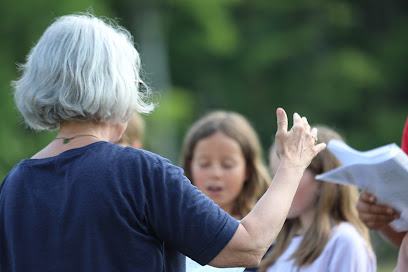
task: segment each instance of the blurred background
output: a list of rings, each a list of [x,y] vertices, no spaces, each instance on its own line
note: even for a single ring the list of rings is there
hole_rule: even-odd
[[[210,110],[223,109],[239,112],[248,118],[259,134],[266,156],[267,150],[276,131],[275,108],[283,106],[290,118],[295,111],[307,117],[311,124],[326,124],[339,131],[353,148],[364,151],[394,142],[400,145],[403,127],[408,114],[408,79],[406,69],[408,61],[408,2],[402,0],[380,1],[308,0],[276,1],[252,0],[74,0],[59,1],[43,0],[7,1],[0,2],[0,123],[0,182],[14,165],[24,158],[29,158],[54,138],[57,132],[34,132],[26,128],[14,105],[10,83],[19,76],[17,65],[25,62],[26,55],[55,17],[75,12],[92,11],[95,15],[114,18],[134,35],[136,47],[141,55],[146,82],[154,88],[159,106],[153,114],[144,117],[147,128],[144,146],[149,150],[169,158],[178,165],[178,154],[184,133],[192,122]],[[372,233],[380,271],[393,271],[397,257],[397,250]]]

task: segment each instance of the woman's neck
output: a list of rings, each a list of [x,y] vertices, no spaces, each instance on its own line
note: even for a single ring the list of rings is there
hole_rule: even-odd
[[[120,138],[126,128],[126,124],[111,124],[92,122],[94,123],[78,122],[65,122],[60,124],[60,130],[57,136],[51,142],[51,143],[32,157],[34,159],[38,159],[56,156],[63,152],[68,150],[85,146],[98,141],[117,142]]]
[[[60,126],[60,130],[57,136],[63,138],[68,138],[75,137],[79,135],[91,135],[96,138],[100,140],[111,142],[116,142],[121,136],[123,132],[120,128],[120,125],[116,125],[104,123],[92,122],[63,122]]]

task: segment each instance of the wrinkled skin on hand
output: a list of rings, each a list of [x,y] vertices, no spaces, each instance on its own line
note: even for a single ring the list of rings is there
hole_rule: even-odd
[[[278,129],[275,138],[276,152],[278,157],[281,161],[285,161],[286,167],[297,167],[304,170],[308,167],[314,157],[320,152],[325,149],[326,145],[322,143],[315,145],[315,140],[317,136],[317,131],[314,127],[312,130],[305,116],[303,118],[298,114],[294,112],[293,119],[293,127],[288,132],[288,119],[286,113],[282,108],[278,108],[276,113],[277,115],[277,119]]]

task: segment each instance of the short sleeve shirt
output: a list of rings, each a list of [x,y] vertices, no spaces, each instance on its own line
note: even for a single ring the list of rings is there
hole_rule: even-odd
[[[87,146],[66,151],[55,157],[23,160],[10,171],[0,188],[0,271],[61,271],[101,271],[154,271],[179,272],[185,269],[185,254],[201,264],[209,263],[226,245],[235,233],[239,223],[217,206],[214,202],[199,191],[183,174],[183,170],[173,165],[170,161],[150,152],[105,142],[98,142]]]

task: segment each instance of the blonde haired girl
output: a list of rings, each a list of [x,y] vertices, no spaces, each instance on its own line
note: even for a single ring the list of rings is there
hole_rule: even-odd
[[[376,271],[375,257],[371,248],[368,230],[358,216],[356,205],[358,197],[358,191],[356,187],[347,186],[324,182],[315,179],[316,175],[326,172],[340,166],[340,163],[329,150],[324,150],[315,157],[304,173],[296,193],[286,220],[273,248],[261,263],[260,272],[285,271],[354,271],[358,272],[369,271]],[[341,136],[334,131],[324,126],[315,126],[318,130],[318,138],[320,142],[327,143],[332,139],[342,140]],[[270,166],[272,174],[275,173],[279,160],[276,155],[274,145],[270,153]]]

